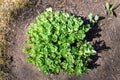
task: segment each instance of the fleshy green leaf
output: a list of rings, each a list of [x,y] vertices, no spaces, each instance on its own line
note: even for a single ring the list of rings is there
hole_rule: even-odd
[[[99,19],[99,16],[96,15],[95,18],[96,23]]]
[[[50,7],[51,8],[47,8],[46,11],[52,12],[52,8]]]
[[[110,9],[110,5],[107,1],[105,5],[105,6],[108,11]]]

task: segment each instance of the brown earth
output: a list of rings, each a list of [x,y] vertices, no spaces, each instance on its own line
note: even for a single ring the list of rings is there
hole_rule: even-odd
[[[11,22],[10,21],[12,28],[7,35],[6,33],[6,39],[8,43],[8,47],[5,52],[10,55],[9,56],[10,63],[8,66],[8,71],[9,75],[7,79],[4,80],[120,80],[120,31],[120,7],[119,7],[115,9],[116,17],[112,15],[107,15],[106,12],[104,5],[107,0],[35,0],[34,4],[28,5],[22,9],[17,10],[18,14],[16,15],[13,11],[12,14],[15,18],[15,20]],[[27,55],[22,52],[22,48],[25,44],[25,40],[27,39],[27,35],[26,35],[28,28],[29,24],[34,21],[35,17],[40,13],[46,9],[47,7],[51,7],[55,10],[61,10],[65,11],[69,13],[75,14],[77,16],[88,17],[86,16],[90,13],[96,14],[100,16],[100,20],[97,25],[93,27],[87,35],[86,39],[91,42],[96,50],[97,50],[98,54],[94,56],[92,56],[90,57],[94,60],[90,63],[89,64],[90,72],[87,74],[85,74],[81,77],[80,77],[73,75],[69,76],[65,73],[64,72],[59,74],[52,77],[46,76],[42,74],[42,73],[38,71],[37,67],[34,66],[28,63],[27,63],[25,59]]]

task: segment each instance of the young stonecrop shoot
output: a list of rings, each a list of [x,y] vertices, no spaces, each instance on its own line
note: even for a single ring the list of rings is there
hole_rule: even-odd
[[[109,14],[113,14],[114,6],[116,5],[110,5],[107,1],[105,5],[105,6]]]
[[[27,61],[38,67],[40,71],[47,75],[52,74],[61,73],[59,72],[64,71],[70,74],[74,73],[80,75],[83,73],[89,72],[88,71],[89,69],[87,68],[89,60],[90,60],[90,56],[95,54],[96,52],[93,48],[91,44],[85,40],[83,39],[86,37],[86,33],[91,29],[90,24],[85,24],[83,20],[80,17],[78,18],[73,15],[69,15],[69,14],[63,11],[53,11],[52,8],[47,8],[46,10],[37,17],[35,23],[32,23],[30,24],[28,34],[29,38],[26,42],[28,45],[29,46],[24,48],[24,52],[29,54],[28,58],[27,56]]]

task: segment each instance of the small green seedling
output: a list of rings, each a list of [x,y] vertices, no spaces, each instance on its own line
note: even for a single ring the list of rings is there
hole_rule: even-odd
[[[107,2],[106,2],[105,6],[109,14],[113,14],[114,12],[115,4],[111,4]]]
[[[88,18],[90,21],[90,22],[94,24],[98,22],[99,18],[99,16],[97,15],[94,16],[91,12],[88,16]]]

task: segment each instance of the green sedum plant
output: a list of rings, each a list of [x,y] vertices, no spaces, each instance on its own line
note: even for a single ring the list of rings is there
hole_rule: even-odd
[[[107,2],[106,2],[105,6],[109,14],[113,14],[115,6],[115,4],[112,5]]]
[[[70,74],[74,73],[80,75],[83,73],[89,72],[88,71],[87,65],[88,63],[90,58],[89,58],[90,56],[95,54],[96,52],[93,48],[91,44],[85,40],[83,39],[86,37],[86,33],[91,29],[90,24],[84,24],[84,21],[80,18],[81,17],[77,18],[73,15],[69,15],[69,14],[63,11],[53,11],[52,8],[47,8],[46,10],[37,17],[35,23],[32,23],[30,24],[28,34],[29,38],[26,42],[28,45],[28,47],[23,48],[24,52],[29,54],[28,58],[27,56],[27,61],[38,67],[40,71],[47,75],[52,74],[61,73],[59,72],[64,71]]]
[[[92,22],[93,25],[98,22],[99,18],[99,16],[97,15],[94,16],[91,12],[88,16],[88,18],[91,24]]]

